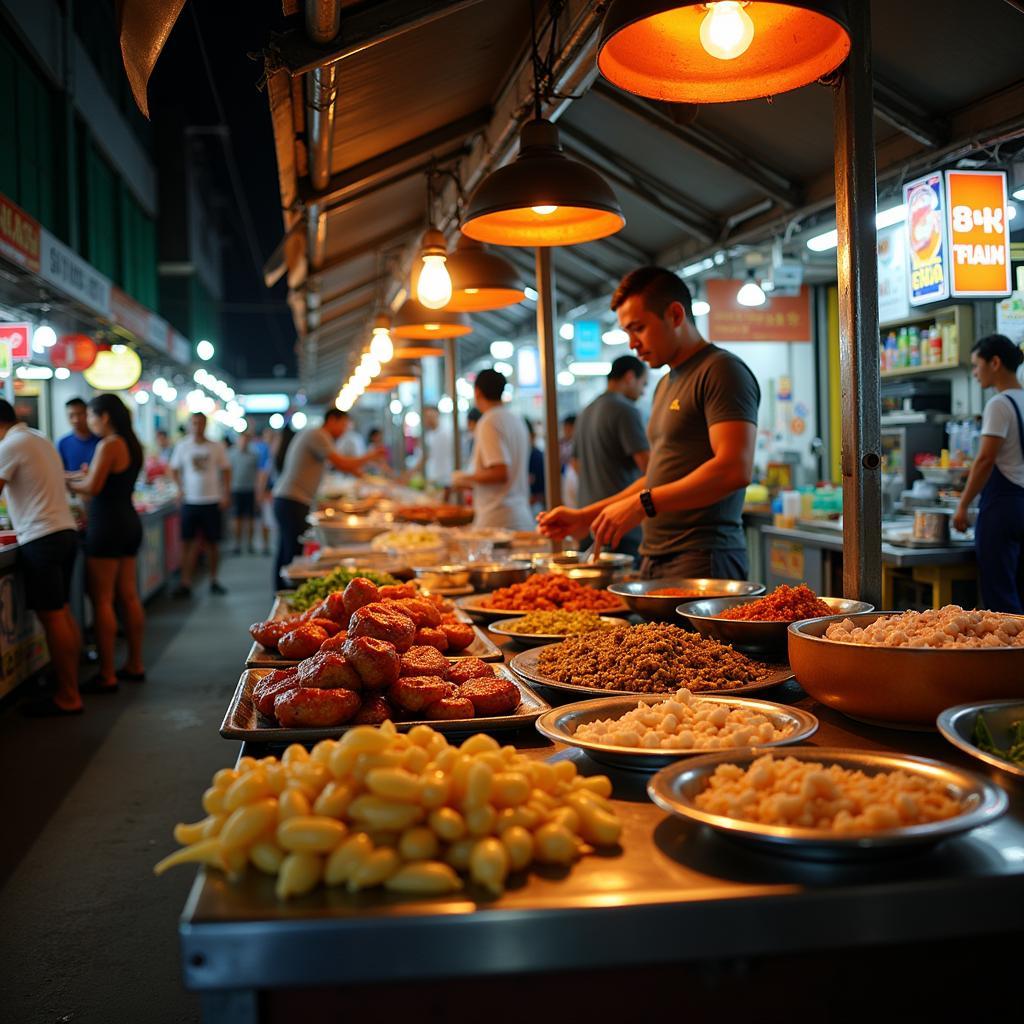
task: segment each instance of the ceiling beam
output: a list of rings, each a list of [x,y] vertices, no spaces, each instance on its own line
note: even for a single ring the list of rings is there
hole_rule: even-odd
[[[535,273],[535,267],[533,257],[534,250],[516,247],[503,247],[502,252],[524,275],[524,283],[535,288],[536,284]],[[574,298],[578,298],[586,293],[593,285],[569,272],[565,272],[558,275],[563,279],[569,281],[573,287],[568,289],[561,289]]]
[[[476,5],[480,0],[368,0],[343,9],[339,33],[328,45],[322,46],[313,43],[303,29],[297,29],[273,37],[268,49],[276,67],[284,69],[292,76],[297,76],[338,62],[411,31],[420,29],[439,19]]]
[[[359,244],[332,256],[322,264],[315,274],[310,275],[306,286],[316,289],[322,285],[322,278],[335,270],[342,268],[351,261],[369,255],[374,255],[379,251],[403,239],[423,227],[424,221],[421,216],[387,232],[383,232]]]
[[[374,295],[368,298],[354,299],[341,305],[333,305],[327,308],[321,307],[319,321],[321,327],[325,326],[343,319],[356,312],[361,312],[366,310],[374,304]]]
[[[490,121],[491,111],[488,106],[448,123],[332,176],[325,190],[313,191],[307,178],[301,182],[298,191],[298,200],[308,206],[312,204],[331,209],[357,192],[378,183],[379,179],[394,176],[396,168],[425,157],[448,159],[459,154],[450,152],[442,157],[437,152],[455,143],[464,144],[469,137],[482,130]],[[400,175],[405,178],[416,170],[406,170]]]
[[[878,118],[923,145],[934,149],[949,142],[950,126],[945,119],[928,115],[915,100],[893,86],[881,80],[875,74],[873,87],[874,111]]]
[[[340,290],[321,296],[318,308],[323,312],[340,300],[377,285],[381,279],[381,275],[375,274],[363,280],[346,286]]]
[[[623,92],[598,79],[593,91],[626,112],[738,175],[787,208],[799,206],[802,196],[800,187],[783,174],[765,164],[756,157],[700,126],[675,120],[671,115],[672,104],[652,103]]]
[[[584,245],[602,246],[613,251],[631,264],[636,266],[653,264],[654,260],[653,252],[643,249],[625,237],[620,233],[608,236]]]
[[[617,283],[623,275],[622,271],[611,268],[589,254],[580,252],[574,247],[563,247],[555,250],[556,261],[564,258],[582,267],[586,268],[598,278],[608,282]]]

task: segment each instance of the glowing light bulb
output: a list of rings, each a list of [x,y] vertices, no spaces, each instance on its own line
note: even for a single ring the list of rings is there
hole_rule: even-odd
[[[370,356],[363,365],[372,378],[380,374],[382,368],[380,362],[376,359]]]
[[[548,216],[556,212],[558,209],[558,205],[542,205],[540,206],[535,206],[531,208],[534,213],[541,216]]]
[[[739,57],[750,47],[754,34],[754,23],[745,10],[746,3],[735,0],[720,0],[706,4],[709,11],[701,23],[699,34],[702,46],[709,55],[721,60],[730,60]]]
[[[376,360],[382,364],[386,363],[392,359],[394,352],[394,347],[388,330],[384,328],[375,328],[370,345],[370,353]]]
[[[745,306],[752,307],[763,305],[766,301],[765,293],[759,285],[751,278],[739,290],[735,300],[740,304]]]
[[[422,257],[423,263],[417,286],[417,296],[420,303],[428,309],[442,309],[448,304],[452,296],[452,285],[450,276],[445,264],[447,259],[442,255],[427,254]]]
[[[693,300],[692,307],[693,316],[701,316],[708,315],[711,309],[710,305],[706,300]]]
[[[428,323],[423,325],[423,326],[426,331],[433,332],[439,331],[441,325],[436,323]]]

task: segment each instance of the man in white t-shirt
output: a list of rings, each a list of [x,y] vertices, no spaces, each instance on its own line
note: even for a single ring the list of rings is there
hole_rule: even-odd
[[[347,412],[339,410],[341,414],[340,422],[344,429],[335,446],[337,453],[352,458],[359,458],[366,454],[366,445]]]
[[[438,408],[428,405],[424,410],[423,426],[426,455],[423,467],[423,474],[427,483],[446,488],[450,486],[454,467],[454,455],[452,430],[446,419],[442,421]]]
[[[169,465],[170,472],[182,496],[181,535],[184,545],[180,582],[174,596],[189,597],[202,540],[205,544],[209,563],[211,593],[221,595],[227,592],[218,579],[219,561],[219,544],[223,531],[223,514],[230,506],[231,484],[230,464],[224,445],[206,438],[207,417],[202,413],[193,413],[190,422],[190,435],[175,446]]]
[[[452,477],[453,486],[473,488],[474,526],[528,531],[534,529],[534,520],[530,505],[528,467],[530,448],[529,436],[523,418],[503,405],[502,400],[506,379],[499,371],[489,368],[479,373],[474,384],[475,404],[483,414],[475,430],[472,469],[468,472],[455,472]]]
[[[54,697],[40,697],[25,707],[25,713],[35,717],[79,714],[83,708],[78,683],[78,666],[82,639],[68,602],[79,539],[70,510],[62,461],[54,445],[40,433],[17,421],[14,409],[9,403],[0,399],[0,491],[4,494],[19,546],[18,557],[28,607],[36,613],[44,629],[57,684]]]

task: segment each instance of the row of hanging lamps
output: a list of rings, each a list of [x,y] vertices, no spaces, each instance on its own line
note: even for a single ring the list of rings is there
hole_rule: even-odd
[[[418,299],[410,296],[397,311],[392,325],[391,334],[396,338],[418,340],[429,340],[463,336],[470,333],[472,329],[468,318],[465,314],[445,309],[434,310],[426,308]]]
[[[628,92],[655,99],[679,103],[706,103],[744,100],[780,94],[811,83],[837,68],[850,52],[850,38],[844,0],[728,0],[682,3],[675,0],[613,0],[604,17],[598,47],[598,69],[611,83]]]
[[[507,259],[489,251],[478,241],[463,234],[447,262],[452,284],[452,296],[447,306],[449,310],[460,312],[478,312],[502,308],[522,302],[525,298],[525,289],[518,271]]]
[[[390,332],[391,324],[390,317],[385,314],[378,314],[375,318],[371,335],[370,354],[382,364],[389,362],[394,357],[394,347]]]

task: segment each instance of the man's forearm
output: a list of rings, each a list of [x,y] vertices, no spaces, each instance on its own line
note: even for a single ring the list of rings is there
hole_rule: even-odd
[[[647,487],[646,476],[641,476],[626,488],[607,498],[595,502],[580,510],[594,518],[606,507],[629,496],[637,494]]]
[[[994,466],[994,460],[980,454],[975,459],[972,465],[963,491],[960,500],[960,505],[966,508],[980,492],[988,481]]]
[[[652,489],[651,497],[658,512],[672,512],[705,507],[712,505],[739,489],[744,488],[749,484],[751,475],[749,466],[740,461],[712,458],[681,479]]]

